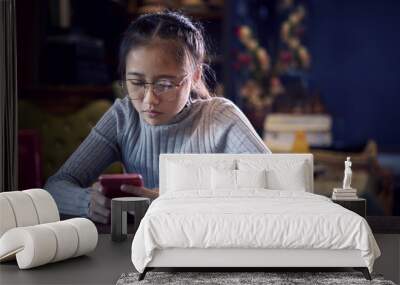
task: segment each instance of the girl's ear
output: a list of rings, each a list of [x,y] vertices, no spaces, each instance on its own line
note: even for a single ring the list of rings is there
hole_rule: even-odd
[[[202,68],[200,64],[199,66],[197,66],[192,77],[192,78],[194,85],[198,83],[201,78],[202,72]]]

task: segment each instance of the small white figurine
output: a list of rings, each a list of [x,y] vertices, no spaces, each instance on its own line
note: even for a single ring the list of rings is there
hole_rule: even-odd
[[[343,189],[352,189],[351,186],[352,172],[351,168],[352,162],[350,161],[350,157],[347,157],[347,159],[344,163],[345,165],[344,176],[343,185]]]

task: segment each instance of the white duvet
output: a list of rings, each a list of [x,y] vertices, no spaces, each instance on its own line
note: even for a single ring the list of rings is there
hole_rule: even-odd
[[[155,249],[176,248],[258,248],[345,249],[359,249],[367,267],[371,273],[374,261],[380,255],[380,251],[373,236],[370,228],[365,219],[354,213],[334,203],[325,197],[305,192],[251,189],[247,191],[238,191],[222,194],[218,196],[202,194],[200,197],[197,191],[188,191],[167,193],[154,200],[140,224],[132,244],[132,261],[136,269],[141,273],[152,258]]]

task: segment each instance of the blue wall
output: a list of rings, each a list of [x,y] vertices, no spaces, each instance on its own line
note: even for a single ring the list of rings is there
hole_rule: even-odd
[[[362,1],[328,0],[309,0],[310,21],[308,29],[308,44],[313,59],[311,74],[314,83],[321,90],[323,99],[334,118],[334,141],[337,146],[346,146],[359,144],[364,142],[369,138],[374,138],[378,143],[379,149],[400,151],[400,1],[392,0],[375,1],[371,0]]]

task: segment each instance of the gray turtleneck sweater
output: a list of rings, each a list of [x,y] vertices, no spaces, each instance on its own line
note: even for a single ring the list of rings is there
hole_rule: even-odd
[[[207,100],[197,100],[190,103],[168,124],[155,126],[149,125],[143,120],[127,98],[117,99],[113,105],[103,116],[93,128],[88,136],[54,176],[49,178],[44,188],[50,192],[55,200],[61,213],[72,215],[87,216],[91,190],[90,186],[109,165],[116,161],[121,161],[127,173],[140,173],[143,177],[145,186],[149,188],[156,188],[159,184],[159,154],[164,153],[271,153],[265,145],[243,113],[230,100],[219,97],[215,97]]]

